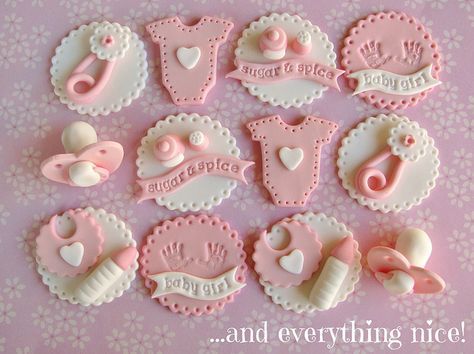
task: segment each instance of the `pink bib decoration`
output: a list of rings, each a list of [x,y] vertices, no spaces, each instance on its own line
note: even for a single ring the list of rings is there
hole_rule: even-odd
[[[413,228],[406,228],[398,237],[396,242],[395,249],[381,246],[374,247],[370,249],[367,255],[367,262],[369,267],[375,274],[376,279],[392,294],[397,295],[403,295],[412,293],[419,294],[424,294],[437,293],[443,291],[445,287],[445,282],[439,275],[424,268],[431,255],[432,247],[431,241],[428,235],[422,230]]]
[[[216,310],[222,309],[226,303],[233,301],[234,297],[245,285],[245,272],[247,268],[245,261],[245,253],[242,248],[243,244],[238,238],[237,232],[231,229],[227,223],[214,216],[201,215],[197,216],[191,215],[185,218],[179,217],[171,221],[165,221],[162,225],[155,227],[153,234],[148,236],[140,258],[141,273],[145,278],[145,286],[151,290],[153,298],[157,298],[161,304],[168,307],[171,311],[195,315],[209,314]]]
[[[196,114],[180,114],[176,116],[169,116],[165,119],[157,122],[156,126],[150,129],[138,150],[138,184],[141,188],[138,194],[138,202],[149,199],[155,199],[159,205],[163,205],[172,210],[177,209],[182,211],[208,209],[221,203],[222,199],[228,197],[239,181],[246,183],[244,171],[254,163],[238,159],[239,151],[228,129],[222,127],[218,121],[214,121],[207,117],[202,117]]]
[[[253,255],[253,259],[255,263],[255,270],[263,280],[275,286],[283,287],[298,286],[304,281],[309,279],[318,268],[322,257],[321,252],[321,245],[316,234],[305,224],[300,223],[296,221],[282,222],[277,224],[281,233],[285,233],[289,240],[288,244],[278,249],[273,248],[267,238],[267,232],[265,231],[261,234],[259,239],[254,246],[255,250]]]
[[[252,132],[252,140],[260,142],[262,153],[263,182],[271,196],[275,205],[289,207],[304,206],[310,194],[318,185],[321,150],[323,145],[329,143],[332,135],[338,127],[335,123],[311,116],[305,117],[299,125],[288,125],[279,116],[275,115],[264,118],[248,123],[247,128]]]
[[[406,117],[391,114],[369,118],[354,129],[343,139],[337,163],[339,170],[338,174],[342,181],[344,188],[348,190],[351,197],[373,210],[379,210],[383,212],[393,211],[408,210],[414,205],[420,204],[422,199],[426,198],[434,187],[439,168],[438,151],[434,146],[433,139],[428,136],[426,130],[419,127],[418,123],[409,121]]]
[[[358,249],[358,245],[345,225],[326,215],[307,212],[303,214],[296,214],[290,218],[286,218],[272,226],[269,232],[263,231],[255,244],[253,258],[260,283],[273,302],[280,305],[286,310],[291,310],[299,313],[306,312],[323,311],[336,307],[339,302],[345,301],[348,295],[354,291],[354,286],[358,282],[361,269],[361,255]]]
[[[44,176],[53,181],[79,187],[90,187],[106,181],[113,172],[118,169],[122,161],[124,153],[123,148],[119,143],[111,141],[106,141],[98,142],[96,133],[94,128],[86,122],[79,121],[71,124],[64,129],[62,135],[62,143],[67,153],[52,156],[42,162],[41,166],[41,170]]]
[[[189,26],[182,23],[178,16],[153,22],[147,25],[146,29],[150,34],[153,42],[159,44],[160,48],[162,79],[163,84],[169,92],[173,101],[177,105],[194,105],[203,104],[208,93],[216,83],[217,53],[220,45],[224,43],[233,27],[232,23],[220,18],[204,16],[196,24]]]
[[[88,207],[84,209],[70,210],[61,215],[56,215],[52,217],[48,224],[44,225],[36,239],[36,251],[37,271],[41,276],[44,284],[48,286],[51,293],[57,295],[60,299],[84,306],[99,305],[110,302],[115,298],[121,296],[130,286],[138,266],[136,244],[128,227],[114,215],[106,213],[103,209],[95,209]]]
[[[91,266],[95,264],[102,251],[102,246],[104,239],[101,227],[95,221],[89,214],[83,211],[76,211],[70,210],[65,213],[66,221],[72,223],[75,227],[73,234],[69,237],[60,236],[58,233],[59,223],[58,215],[53,216],[48,224],[44,225],[36,239],[36,251],[38,262],[45,266],[51,272],[61,276],[73,277],[89,270]]]
[[[75,110],[82,114],[97,115],[107,115],[112,112],[117,112],[123,107],[131,104],[132,100],[137,98],[144,87],[148,75],[147,68],[146,54],[143,44],[135,33],[131,32],[129,28],[116,23],[110,23],[105,21],[101,23],[94,22],[88,25],[84,25],[75,30],[71,31],[67,37],[63,39],[52,60],[51,79],[54,88],[62,103],[67,104],[70,109]]]
[[[243,86],[248,87],[249,93],[274,106],[291,107],[299,107],[304,104],[309,104],[315,99],[320,98],[329,87],[339,90],[337,79],[344,71],[336,69],[336,55],[333,49],[333,45],[328,39],[327,35],[316,26],[296,15],[274,13],[269,16],[264,16],[250,24],[248,28],[244,30],[235,52],[235,61],[236,69],[225,76],[242,81]]]
[[[358,22],[356,26],[351,29],[349,35],[344,41],[341,64],[346,70],[350,86],[354,91],[354,95],[358,95],[377,108],[385,108],[393,110],[415,105],[420,100],[424,98],[431,89],[441,83],[438,79],[441,68],[441,61],[438,46],[424,26],[416,19],[403,13],[389,12],[373,14]]]

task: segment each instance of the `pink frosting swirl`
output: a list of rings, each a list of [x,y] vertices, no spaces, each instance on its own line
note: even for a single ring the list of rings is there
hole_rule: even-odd
[[[280,51],[286,49],[287,45],[287,36],[285,32],[281,27],[275,26],[269,26],[262,34],[260,37],[259,44],[261,50],[263,51],[267,50],[276,51]]]

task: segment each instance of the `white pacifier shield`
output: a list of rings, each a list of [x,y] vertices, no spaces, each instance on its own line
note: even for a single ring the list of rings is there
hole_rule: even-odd
[[[77,186],[82,187],[88,187],[93,186],[97,184],[101,181],[101,176],[95,169],[95,164],[89,161],[79,161],[70,166],[69,171],[69,177],[72,182]]]
[[[63,260],[70,265],[74,267],[78,267],[81,263],[83,258],[84,252],[84,247],[82,243],[78,242],[71,243],[73,244],[62,246],[60,249],[60,255]]]
[[[301,250],[297,249],[294,249],[291,253],[285,256],[283,256],[279,259],[279,263],[282,268],[288,272],[296,275],[301,273],[303,269],[304,259],[304,255]]]
[[[193,69],[197,64],[200,58],[201,54],[200,48],[196,47],[187,48],[185,47],[179,47],[176,54],[178,60],[183,67],[189,70]]]
[[[300,148],[294,148],[284,147],[279,150],[279,157],[281,161],[286,168],[291,171],[295,170],[300,164],[302,161],[304,157],[304,153],[302,149]]]

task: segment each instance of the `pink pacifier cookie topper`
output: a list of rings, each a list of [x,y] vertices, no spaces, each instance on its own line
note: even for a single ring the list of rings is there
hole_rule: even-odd
[[[291,310],[299,313],[306,312],[323,311],[336,307],[340,302],[345,301],[348,295],[354,291],[354,286],[358,282],[361,269],[361,255],[358,249],[358,244],[353,238],[351,233],[344,224],[338,222],[333,218],[321,213],[306,212],[305,214],[296,214],[290,218],[286,218],[272,226],[269,232],[264,231],[256,242],[253,257],[260,284],[264,287],[265,292],[273,302],[280,305],[286,310]]]
[[[41,170],[44,176],[53,181],[80,187],[88,187],[96,185],[105,181],[120,165],[122,161],[124,153],[123,148],[119,143],[111,141],[104,141],[98,142],[96,131],[92,126],[85,122],[78,121],[70,124],[63,131],[61,139],[66,153],[53,156],[43,161],[41,165]]]
[[[130,105],[131,101],[136,98],[144,87],[148,75],[147,70],[146,54],[143,44],[135,33],[131,32],[129,28],[116,23],[105,22],[99,23],[94,22],[71,32],[61,43],[52,60],[51,74],[55,92],[63,103],[67,104],[70,109],[77,110],[80,114],[99,115],[106,115],[110,113],[119,111],[121,107]]]
[[[350,196],[371,209],[384,212],[406,210],[419,203],[429,195],[430,190],[434,188],[439,168],[438,150],[434,146],[433,139],[429,137],[427,131],[423,129],[415,122],[410,121],[405,117],[391,114],[371,117],[354,128],[342,142],[337,163],[339,170],[338,174],[342,181],[344,188],[349,191]]]
[[[152,22],[146,26],[153,42],[158,44],[160,48],[162,79],[163,84],[168,91],[175,105],[192,105],[203,104],[208,93],[216,83],[217,57],[219,46],[224,43],[233,27],[233,23],[223,19],[215,17],[204,16],[195,25],[186,25],[182,23],[178,16]]]
[[[69,210],[61,215],[56,215],[51,218],[50,222],[42,227],[36,239],[35,253],[37,264],[37,271],[41,276],[44,284],[48,286],[51,293],[56,294],[60,299],[85,306],[93,305],[97,306],[111,301],[115,298],[121,296],[130,286],[138,266],[136,244],[132,237],[132,233],[126,224],[114,215],[106,213],[103,209],[95,209],[88,207],[84,209]]]
[[[431,255],[432,249],[431,241],[428,235],[422,230],[414,228],[406,228],[398,237],[396,242],[395,249],[388,247],[379,246],[371,248],[367,255],[368,266],[375,274],[376,279],[392,294],[397,295],[403,295],[411,293],[420,294],[440,293],[445,287],[445,282],[439,275],[424,268]]]
[[[287,222],[283,221],[276,224],[281,233],[287,233],[285,236],[289,238],[287,244],[283,243],[276,249],[272,244],[272,240],[268,240],[266,231],[262,232],[258,240],[255,242],[254,249],[253,259],[255,263],[255,270],[263,280],[275,286],[283,287],[298,286],[304,281],[309,279],[318,268],[322,257],[321,252],[321,245],[315,232],[306,225],[296,221],[291,221]]]
[[[102,251],[102,247],[104,240],[102,229],[89,214],[83,211],[76,211],[70,210],[63,214],[63,219],[57,215],[52,217],[48,224],[44,225],[36,239],[36,253],[38,262],[45,266],[51,272],[61,276],[73,277],[86,272],[95,264]],[[60,231],[61,223],[71,223],[72,235],[61,235]]]
[[[142,254],[140,258],[141,272],[145,279],[145,286],[151,290],[152,298],[156,298],[163,305],[169,307],[170,311],[196,315],[209,314],[216,310],[222,309],[226,303],[233,301],[234,297],[245,285],[245,272],[247,268],[245,261],[245,254],[242,241],[238,239],[238,235],[228,224],[217,217],[204,215],[192,215],[165,221],[162,225],[155,227],[153,233],[146,238],[146,243],[142,249]]]
[[[261,142],[262,155],[263,183],[270,194],[275,205],[291,207],[298,206],[304,206],[311,193],[318,185],[321,150],[323,145],[327,144],[338,127],[335,123],[315,117],[309,116],[305,117],[302,122],[296,125],[289,125],[282,120],[280,116],[276,115],[267,117],[248,123],[247,128],[252,132],[252,140]]]
[[[423,99],[432,88],[440,84],[439,75],[441,64],[439,49],[431,35],[418,20],[404,13],[388,12],[381,12],[376,14],[372,14],[357,23],[350,31],[349,36],[345,38],[341,64],[346,70],[349,81],[349,85],[354,91],[354,95],[358,95],[377,108],[387,108],[393,110],[415,105],[419,100]]]
[[[269,16],[264,16],[252,23],[243,32],[235,52],[235,63],[236,69],[225,76],[242,81],[242,85],[248,88],[250,94],[258,97],[261,101],[286,108],[291,107],[299,107],[321,97],[323,92],[330,87],[339,90],[337,79],[344,71],[336,69],[336,55],[333,50],[333,45],[325,34],[316,26],[296,15],[274,13]]]
[[[141,188],[138,197],[139,202],[149,199],[155,199],[159,205],[163,205],[172,210],[177,209],[181,211],[207,209],[220,204],[223,198],[229,197],[231,192],[236,186],[238,181],[246,183],[244,172],[253,162],[238,159],[240,152],[236,145],[236,141],[228,129],[222,127],[219,122],[194,114],[180,114],[176,116],[169,116],[165,119],[157,122],[155,126],[149,130],[141,145],[138,149],[137,174],[139,178],[137,182]]]

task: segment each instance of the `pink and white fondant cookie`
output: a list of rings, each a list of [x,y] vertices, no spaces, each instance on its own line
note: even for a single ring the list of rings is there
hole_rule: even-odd
[[[354,91],[354,95],[358,95],[377,108],[400,109],[415,105],[420,100],[424,98],[432,88],[440,84],[439,75],[441,68],[440,52],[438,46],[424,26],[415,18],[403,13],[389,12],[375,13],[360,21],[350,30],[349,35],[345,38],[341,63],[345,70],[349,79],[349,85]]]
[[[274,13],[269,16],[264,16],[252,23],[243,32],[235,52],[235,61],[236,69],[226,76],[240,80],[253,96],[274,106],[291,107],[299,107],[304,104],[309,104],[315,99],[320,98],[329,87],[339,90],[337,79],[344,71],[336,69],[336,55],[333,49],[333,45],[328,39],[327,35],[316,26],[296,15]]]
[[[133,100],[137,98],[144,87],[148,75],[146,55],[143,42],[128,27],[104,21],[100,23],[95,22],[81,26],[77,29],[70,32],[56,49],[50,72],[54,91],[62,103],[81,114],[87,114],[92,116],[103,115],[119,111],[122,107],[129,106]]]
[[[214,216],[200,215],[196,216],[191,215],[166,221],[155,228],[152,234],[147,237],[140,256],[141,272],[145,279],[145,286],[151,290],[152,298],[156,298],[161,304],[168,307],[173,312],[196,315],[209,314],[224,307],[226,303],[231,302],[245,285],[245,274],[247,267],[245,263],[245,253],[243,249],[243,242],[239,240],[237,232],[231,229],[229,224]]]
[[[82,121],[78,121],[70,124],[63,131],[61,138],[66,153],[52,156],[42,162],[41,167],[42,174],[47,178],[53,181],[79,187],[90,187],[101,183],[107,180],[111,174],[118,169],[123,159],[124,153],[122,145],[113,141],[102,141],[98,142],[96,131],[90,124]]]
[[[48,223],[41,228],[36,240],[35,256],[38,265],[37,269],[43,281],[49,288],[52,293],[57,295],[60,299],[85,306],[93,305],[97,306],[111,301],[129,288],[138,268],[136,244],[132,237],[132,233],[123,221],[118,220],[115,215],[106,213],[103,209],[95,209],[88,207],[84,209],[69,210],[61,215],[54,215]]]
[[[246,183],[244,172],[253,162],[246,161],[239,159],[240,151],[236,145],[236,140],[231,134],[229,130],[221,126],[220,122],[213,120],[206,116],[182,113],[176,116],[169,116],[162,120],[157,122],[155,126],[149,129],[138,150],[138,158],[136,162],[138,169],[138,178],[137,182],[141,188],[139,195],[139,201],[154,199],[158,205],[165,206],[171,210],[189,211],[207,210],[220,204],[222,200],[228,197],[239,181]]]
[[[254,250],[253,259],[255,263],[255,270],[259,275],[261,280],[265,281],[275,286],[283,287],[298,286],[304,281],[309,279],[318,268],[322,255],[320,251],[322,247],[317,235],[308,225],[293,220],[289,222],[280,222],[272,227],[276,235],[268,239],[266,230],[264,231],[254,245]],[[289,237],[289,243],[276,249],[271,245],[275,243],[275,237]]]
[[[338,174],[342,181],[342,185],[349,193],[351,197],[357,200],[360,204],[385,213],[390,211],[397,212],[410,209],[413,205],[419,205],[428,195],[435,186],[435,182],[439,174],[439,166],[438,151],[434,145],[433,139],[429,137],[427,131],[406,117],[393,114],[385,115],[374,116],[359,124],[342,141],[337,162]]]
[[[175,105],[194,105],[203,104],[208,93],[216,83],[217,57],[219,46],[224,43],[233,27],[233,23],[223,19],[215,17],[204,16],[195,25],[184,25],[179,17],[175,16],[150,23],[146,27],[153,42],[159,45],[161,61],[162,80],[163,84],[168,91]]]
[[[348,295],[353,292],[355,284],[358,282],[361,269],[361,255],[358,249],[358,245],[344,224],[337,222],[334,218],[321,214],[307,212],[303,214],[297,214],[290,218],[284,219],[273,226],[270,232],[263,232],[256,242],[253,257],[260,284],[264,287],[265,293],[270,296],[273,302],[280,305],[285,309],[294,311],[298,313],[306,312],[323,311],[336,307],[339,303],[345,301]],[[290,278],[285,272],[294,277]]]
[[[382,246],[377,246],[370,249],[367,255],[367,262],[368,266],[374,273],[375,277],[384,287],[388,291],[393,295],[418,294],[425,294],[438,293],[443,291],[445,287],[445,282],[439,275],[425,268],[426,264],[431,256],[432,248],[432,244],[428,235],[422,230],[415,228],[407,228],[401,232],[398,237],[394,248]]]
[[[311,193],[318,185],[320,165],[321,150],[324,145],[330,142],[331,137],[338,128],[337,124],[317,117],[307,116],[298,125],[290,125],[284,122],[279,115],[275,115],[256,120],[246,124],[252,135],[252,140],[260,142],[262,154],[263,183],[270,194],[275,205],[289,207],[304,206]]]

